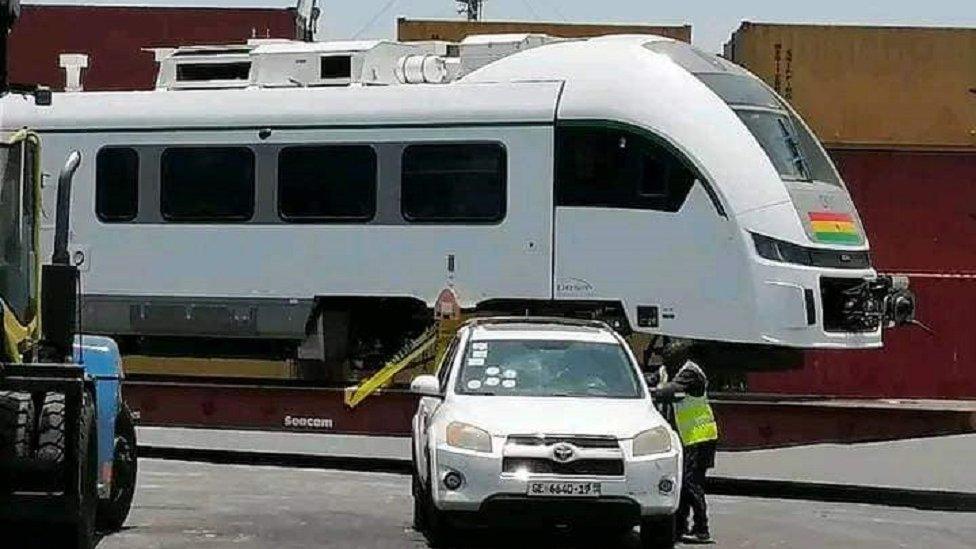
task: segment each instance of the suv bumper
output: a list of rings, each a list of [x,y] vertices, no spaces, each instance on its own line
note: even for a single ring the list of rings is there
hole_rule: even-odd
[[[575,475],[519,475],[502,472],[502,456],[498,454],[482,454],[439,445],[436,452],[432,495],[436,506],[443,511],[481,513],[487,518],[503,517],[531,509],[531,516],[571,519],[580,514],[589,520],[600,516],[619,517],[624,521],[635,522],[642,516],[665,515],[676,512],[680,491],[680,453],[674,450],[668,453],[639,458],[628,457],[624,463],[624,475],[611,477]],[[597,482],[601,484],[601,496],[592,498],[527,497],[528,483],[538,481],[573,482]],[[457,490],[448,490],[443,483],[444,476],[451,472],[461,473],[464,483]],[[661,489],[662,480],[670,482],[670,490]]]

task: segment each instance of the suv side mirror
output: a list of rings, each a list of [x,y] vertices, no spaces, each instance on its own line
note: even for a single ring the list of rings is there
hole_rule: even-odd
[[[440,383],[437,377],[432,375],[420,375],[413,380],[410,387],[412,393],[423,396],[436,397],[441,397],[440,388]]]

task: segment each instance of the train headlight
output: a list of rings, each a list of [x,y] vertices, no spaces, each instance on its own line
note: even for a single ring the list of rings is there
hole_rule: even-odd
[[[813,264],[813,259],[809,249],[798,245],[787,242],[762,235],[753,233],[752,235],[756,250],[759,256],[769,260],[787,263],[809,266]]]

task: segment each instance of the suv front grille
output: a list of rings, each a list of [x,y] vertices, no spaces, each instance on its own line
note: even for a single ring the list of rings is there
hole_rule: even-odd
[[[622,460],[616,459],[581,459],[567,463],[561,463],[542,458],[529,458],[507,457],[503,459],[503,473],[514,473],[524,471],[533,474],[576,475],[611,476],[622,476],[624,472],[624,465]]]
[[[570,444],[578,448],[619,449],[619,444],[616,437],[595,435],[590,436],[584,435],[512,435],[508,437],[508,444],[515,444],[523,446],[553,446],[560,443]]]

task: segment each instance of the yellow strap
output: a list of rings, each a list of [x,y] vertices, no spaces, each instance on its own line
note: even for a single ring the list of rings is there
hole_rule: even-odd
[[[347,389],[343,399],[348,407],[353,408],[391,381],[395,375],[413,363],[425,353],[435,348],[438,338],[437,330],[433,329],[426,332],[414,342],[416,346],[401,358],[396,358],[389,362],[372,376],[355,387]]]

